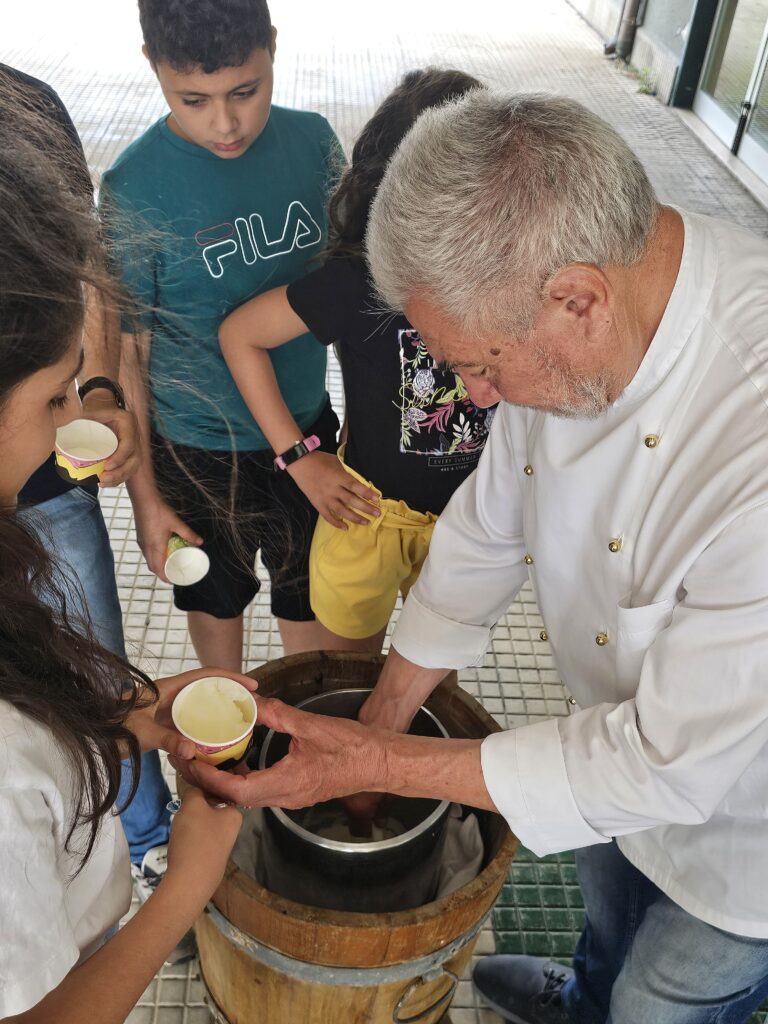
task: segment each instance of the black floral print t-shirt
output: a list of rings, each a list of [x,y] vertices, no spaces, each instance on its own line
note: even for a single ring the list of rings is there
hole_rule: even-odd
[[[474,469],[484,447],[494,410],[478,408],[471,402],[459,375],[438,369],[420,337],[403,316],[380,310],[364,261],[358,259],[335,259],[288,286],[287,295],[291,307],[323,345],[336,344],[342,371],[349,434],[344,458],[349,466],[376,485],[387,498],[404,500],[413,510],[440,514],[457,487]]]

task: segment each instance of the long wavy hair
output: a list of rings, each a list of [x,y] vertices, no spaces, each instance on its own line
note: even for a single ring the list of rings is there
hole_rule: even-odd
[[[17,515],[14,507],[0,507],[0,699],[47,728],[70,765],[76,795],[66,842],[71,849],[76,831],[81,868],[93,850],[101,819],[116,804],[121,776],[121,758],[128,756],[138,780],[140,749],[125,720],[133,710],[156,701],[157,689],[143,673],[97,644],[89,623],[72,619],[73,587],[51,561],[41,540]],[[120,294],[104,269],[95,210],[83,192],[83,159],[34,93],[0,73],[0,415],[0,420],[15,389],[33,374],[60,361],[83,327],[85,289],[109,304]]]
[[[363,128],[353,148],[351,162],[345,169],[329,204],[329,238],[322,260],[346,256],[363,257],[365,236],[370,207],[390,159],[404,137],[423,111],[460,97],[469,91],[481,87],[482,83],[464,72],[453,69],[429,68],[409,71],[384,101]]]

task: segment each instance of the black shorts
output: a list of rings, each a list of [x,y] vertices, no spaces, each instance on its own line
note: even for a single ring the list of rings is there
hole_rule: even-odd
[[[203,549],[210,557],[210,570],[200,583],[183,587],[174,586],[174,604],[183,611],[202,611],[221,619],[234,618],[241,614],[261,588],[254,570],[258,549],[271,580],[271,609],[274,616],[293,621],[313,621],[309,598],[308,565],[310,545],[318,514],[288,472],[274,470],[271,450],[237,453],[212,451],[186,447],[152,435],[152,461],[160,493],[177,514],[204,539]],[[306,430],[306,437],[317,433],[324,451],[335,454],[339,422],[329,401],[315,423]]]

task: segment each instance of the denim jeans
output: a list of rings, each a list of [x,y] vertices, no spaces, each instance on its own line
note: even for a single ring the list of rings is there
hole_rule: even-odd
[[[574,1024],[742,1024],[768,994],[768,939],[752,939],[720,930],[690,915],[671,900],[625,858],[614,841],[576,851],[577,870],[588,917],[574,956],[575,977],[564,986],[563,1003]]]
[[[22,518],[37,530],[62,571],[79,583],[86,607],[72,608],[73,617],[89,615],[96,635],[102,645],[120,656],[125,656],[122,616],[116,585],[113,556],[106,527],[97,497],[79,487],[21,512]],[[158,753],[154,751],[142,755],[139,787],[133,801],[120,815],[133,863],[140,863],[148,848],[167,842],[170,828],[170,816],[166,808],[170,793],[163,777]],[[130,766],[125,762],[118,807],[131,786]],[[73,598],[78,601],[80,593],[76,587]]]

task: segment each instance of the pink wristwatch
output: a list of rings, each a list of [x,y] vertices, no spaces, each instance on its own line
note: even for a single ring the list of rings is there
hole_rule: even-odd
[[[305,455],[314,451],[321,446],[321,441],[317,435],[312,435],[298,441],[292,446],[274,459],[274,466],[275,470],[285,470],[290,464],[294,463]]]

